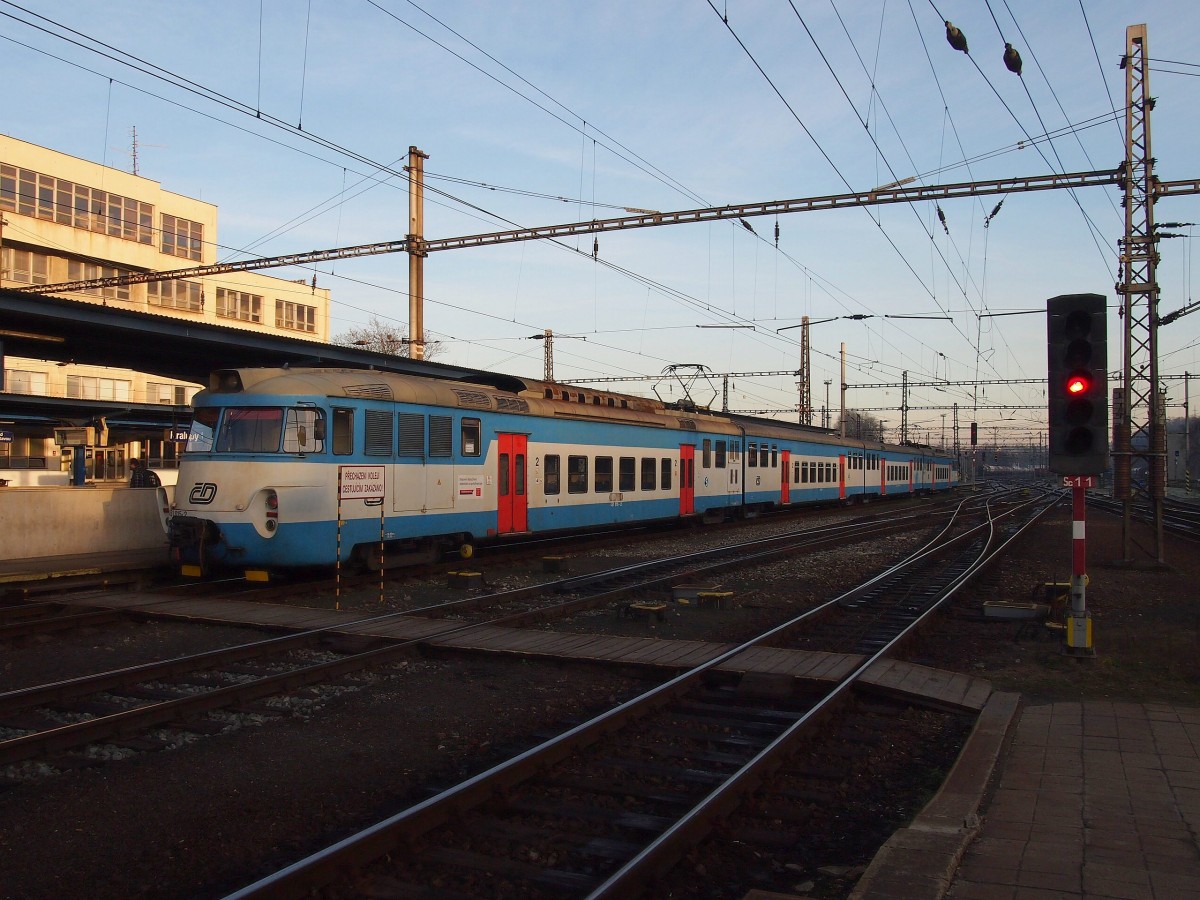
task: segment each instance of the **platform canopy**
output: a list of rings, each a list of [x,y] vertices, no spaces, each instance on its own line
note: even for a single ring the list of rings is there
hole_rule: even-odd
[[[100,304],[0,289],[0,360],[8,356],[123,368],[204,385],[213,369],[242,367],[315,366],[366,368],[491,385],[506,390],[521,390],[525,382],[515,377],[402,357],[363,349],[256,332],[246,329],[187,321],[180,317],[133,311]]]

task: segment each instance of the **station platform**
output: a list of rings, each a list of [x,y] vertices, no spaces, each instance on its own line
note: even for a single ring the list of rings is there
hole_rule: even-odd
[[[1051,898],[1141,898],[1163,900],[1200,896],[1200,709],[1164,703],[1070,702],[1019,707],[1014,695],[995,694],[981,715],[975,732],[946,783],[922,813],[886,843],[850,895],[855,900],[1044,900]],[[992,774],[990,796],[983,795]]]
[[[172,565],[164,542],[164,546],[118,552],[79,553],[33,558],[24,557],[5,559],[0,559],[0,584],[18,584],[26,582],[47,581],[81,575],[90,575],[162,568]]]

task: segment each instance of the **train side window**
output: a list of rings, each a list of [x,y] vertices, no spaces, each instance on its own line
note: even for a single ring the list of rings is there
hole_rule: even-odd
[[[771,451],[771,468],[778,468],[778,447],[772,444]]]
[[[623,492],[636,490],[636,479],[635,458],[631,457],[621,457],[619,460],[619,485],[618,490]]]
[[[460,427],[460,452],[463,457],[477,457],[481,454],[480,446],[481,424],[479,418],[463,418]]]
[[[646,491],[653,491],[657,489],[657,461],[653,458],[641,458],[641,490]]]
[[[769,450],[766,444],[760,446],[760,466],[764,468],[769,467]]]
[[[712,444],[711,440],[706,438],[707,439],[703,439],[702,450],[702,468],[711,468],[712,461],[711,457],[712,453]]]
[[[670,490],[672,486],[672,462],[670,458],[663,458],[661,461],[661,488],[664,490]]]
[[[594,491],[598,493],[611,493],[613,489],[613,462],[612,457],[602,457],[598,456],[595,460],[594,485]]]
[[[796,461],[793,465],[793,473],[792,482],[797,485],[800,481],[800,463]]]
[[[560,467],[561,463],[559,454],[547,455],[544,460],[543,474],[544,492],[547,495],[558,495],[560,492]]]
[[[747,467],[757,467],[757,442],[752,442],[747,445],[746,460],[747,458]]]
[[[354,409],[336,408],[333,411],[333,427],[332,450],[335,455],[351,455],[354,451],[353,429],[354,419]]]
[[[515,459],[515,496],[523,496],[526,494],[526,458],[524,454],[516,454]]]
[[[588,458],[584,456],[568,456],[568,492],[573,494],[586,493],[588,488]]]
[[[288,409],[284,435],[284,451],[288,453],[320,453],[324,451],[324,421],[321,411],[310,407]]]
[[[425,454],[425,418],[422,413],[398,413],[398,448],[397,452],[400,457],[412,457],[423,458]]]
[[[451,457],[453,449],[452,444],[452,430],[453,422],[451,416],[429,415],[429,456],[442,458]]]
[[[509,494],[509,475],[510,471],[509,460],[509,454],[502,452],[499,457],[498,488],[498,495],[506,498]]]
[[[365,430],[364,453],[373,456],[391,456],[393,451],[393,416],[391,411],[373,410],[367,409],[365,413]]]
[[[722,440],[717,440],[715,447],[715,458],[716,468],[726,468],[726,441]]]

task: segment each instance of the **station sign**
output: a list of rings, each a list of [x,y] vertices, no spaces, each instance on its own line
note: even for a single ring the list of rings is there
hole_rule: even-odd
[[[339,467],[339,496],[343,499],[362,499],[381,498],[385,496],[386,483],[384,466],[344,465]]]
[[[54,428],[54,435],[56,446],[92,446],[96,444],[96,429],[92,427],[73,427],[71,428]]]
[[[1063,476],[1062,483],[1064,487],[1073,487],[1092,488],[1096,487],[1096,476],[1086,475],[1080,476]]]
[[[174,426],[164,429],[164,440],[171,442],[185,442],[189,439],[190,428],[186,426]]]
[[[13,430],[9,429],[0,429],[0,443],[13,443],[15,438],[15,434]]]

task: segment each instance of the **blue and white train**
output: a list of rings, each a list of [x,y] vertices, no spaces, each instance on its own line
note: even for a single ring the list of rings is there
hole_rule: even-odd
[[[487,385],[363,369],[268,369],[219,370],[194,400],[194,419],[167,522],[171,548],[187,573],[236,567],[259,579],[272,570],[339,562],[373,566],[411,563],[457,549],[467,557],[476,542],[518,535],[696,517],[715,518],[762,509],[944,491],[957,486],[955,459],[926,447],[889,445],[842,438],[820,429],[722,413],[674,408],[659,401],[552,383],[494,376]]]

